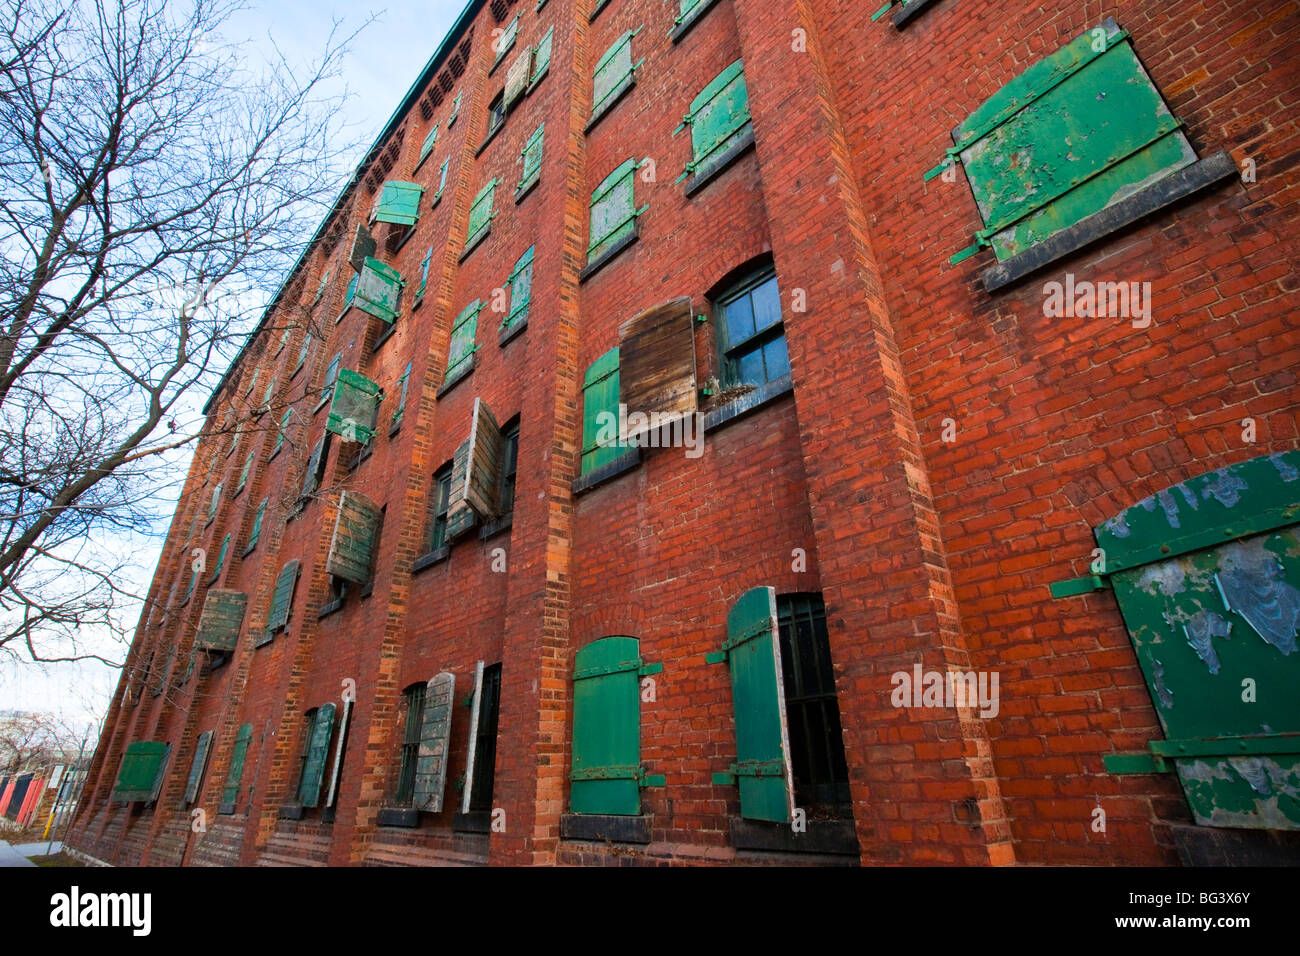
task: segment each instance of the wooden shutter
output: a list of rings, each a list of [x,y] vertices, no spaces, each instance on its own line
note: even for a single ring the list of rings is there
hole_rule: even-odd
[[[453,540],[474,526],[477,516],[472,507],[467,504],[464,497],[467,479],[470,450],[470,440],[468,439],[457,447],[453,458],[451,479],[447,502],[445,533],[447,542]]]
[[[507,110],[511,108],[513,104],[521,98],[528,84],[532,67],[533,49],[526,48],[519,53],[507,71],[504,95],[504,105]]]
[[[727,150],[752,132],[746,85],[743,70],[743,60],[737,60],[706,86],[693,102],[684,124],[691,126],[693,159],[687,168],[698,176],[708,173],[725,157]]]
[[[473,526],[474,516],[485,519],[495,515],[497,486],[502,459],[503,441],[499,426],[487,405],[480,397],[476,397],[474,406],[470,438],[463,447],[465,451],[463,457],[459,448],[453,463],[453,475],[447,516],[449,537],[454,537],[453,527],[459,531]],[[467,510],[473,511],[466,525],[463,513]]]
[[[237,492],[245,487],[250,472],[256,457],[256,450],[249,452],[243,465],[240,474],[237,486]]]
[[[630,637],[611,637],[592,642],[577,652],[573,679],[574,715],[570,807],[572,813],[635,815],[640,813],[640,766],[639,673],[641,666],[638,640]]]
[[[207,731],[200,734],[197,741],[195,754],[187,781],[184,799],[186,804],[192,805],[197,801],[202,778],[209,756],[212,739],[214,735],[214,731]]]
[[[345,441],[365,443],[373,439],[373,428],[381,398],[381,390],[377,383],[350,369],[341,369],[337,376],[326,426],[327,431],[337,434]]]
[[[682,297],[652,308],[629,320],[620,327],[620,381],[621,399],[630,413],[658,414],[661,421],[693,414],[697,407],[697,396],[693,317],[690,298]],[[623,440],[634,438],[649,428],[649,424],[630,430]]]
[[[268,615],[266,629],[268,639],[275,631],[286,627],[291,615],[291,609],[294,591],[300,568],[299,560],[293,559],[286,563],[277,578],[273,591],[271,605]]]
[[[252,735],[252,724],[244,724],[238,729],[232,749],[231,759],[222,794],[221,803],[233,809],[238,797],[242,775],[247,753]]]
[[[435,813],[442,811],[452,715],[455,679],[452,673],[442,672],[427,683],[416,770],[413,807],[418,810]]]
[[[349,699],[344,701],[342,714],[340,720],[329,787],[327,792],[325,806],[334,807],[345,754],[353,702]]]
[[[349,254],[349,265],[358,272],[362,271],[367,260],[374,255],[377,248],[377,243],[366,226],[358,224],[354,235],[354,239]]]
[[[519,14],[516,15],[508,27],[504,29],[493,45],[495,52],[494,65],[502,59],[513,47],[516,41],[519,23]]]
[[[453,109],[448,119],[448,124],[449,128],[454,125],[458,117],[463,91],[458,91],[453,100]]]
[[[758,586],[742,595],[727,616],[727,637],[723,647],[730,671],[736,732],[737,762],[731,767],[739,786],[742,818],[789,823],[795,805],[774,588]]]
[[[121,801],[155,801],[161,785],[171,744],[154,741],[137,741],[127,747],[114,789],[113,799]]]
[[[631,61],[630,41],[643,29],[639,27],[620,36],[598,61],[593,74],[593,97],[592,120],[598,116],[632,83],[635,67]]]
[[[407,398],[408,387],[411,368],[411,363],[408,363],[403,372],[399,380],[398,401],[392,416],[392,426],[397,426],[401,421],[403,417]]]
[[[428,274],[433,253],[433,248],[431,245],[426,252],[421,264],[420,274],[421,274],[419,285],[415,293],[415,298],[418,299],[423,296],[427,285]]]
[[[419,219],[419,208],[424,189],[422,185],[416,183],[400,181],[389,181],[384,183],[370,216],[370,224],[381,222],[402,225],[414,225]]]
[[[551,57],[554,31],[554,26],[551,26],[536,47],[533,59],[533,70],[529,82],[530,86],[537,83],[545,74],[548,70]]]
[[[318,440],[307,461],[300,492],[301,497],[311,496],[317,489],[319,484],[319,474],[322,460],[327,452],[327,444],[326,439],[328,435]]]
[[[343,491],[341,498],[326,564],[327,572],[337,577],[359,584],[364,584],[369,579],[375,537],[379,526],[380,510],[373,502],[355,492]]]
[[[602,430],[600,420],[602,412],[608,412],[617,418],[619,411],[620,372],[619,367],[619,349],[615,347],[591,364],[585,375],[583,390],[583,439],[581,463],[581,473],[586,474],[618,457],[624,450],[616,438],[613,442],[603,444],[598,441]]]
[[[469,813],[474,783],[474,776],[479,726],[482,715],[482,701],[484,666],[484,661],[480,660],[475,664],[474,686],[472,699],[467,752],[467,764],[462,795],[461,813],[465,814]]]
[[[269,498],[263,498],[260,503],[255,514],[254,521],[250,533],[247,549],[252,549],[258,542],[266,508],[268,503]]]
[[[476,299],[466,307],[454,322],[450,337],[447,367],[443,382],[450,381],[460,372],[463,365],[470,360],[476,351],[477,319],[483,307],[482,301]]]
[[[287,409],[282,417],[273,450],[272,455],[279,451],[286,437],[286,429],[293,416],[293,408]]]
[[[543,152],[544,134],[544,122],[533,133],[525,145],[521,153],[522,175],[516,190],[517,196],[539,179]]]
[[[230,589],[211,589],[207,593],[195,640],[195,646],[202,650],[229,652],[235,651],[247,605],[247,595],[242,591]]]
[[[398,271],[374,258],[367,258],[360,273],[354,299],[356,307],[384,321],[392,323],[400,312],[400,303],[403,280]]]
[[[215,516],[219,508],[223,487],[223,483],[218,483],[213,492],[208,514],[208,520],[211,521]]]
[[[632,158],[622,164],[603,181],[593,192],[591,209],[589,261],[593,261],[634,230],[636,217],[646,210],[636,210],[634,198],[634,174],[638,164]]]
[[[439,124],[435,124],[429,131],[422,143],[419,155],[417,162],[417,166],[425,160],[431,152],[438,139],[439,131]]]
[[[534,251],[535,247],[529,247],[516,263],[507,281],[511,291],[511,295],[509,312],[501,327],[503,329],[513,327],[517,322],[527,319],[531,296],[531,288],[533,273]]]
[[[493,211],[494,193],[499,180],[493,179],[480,190],[473,201],[470,212],[465,250],[472,248],[487,231],[495,214]]]
[[[326,765],[329,755],[329,745],[333,735],[336,708],[332,702],[327,702],[317,708],[308,739],[304,743],[307,749],[299,789],[299,799],[302,807],[316,807],[320,800],[320,793]]]

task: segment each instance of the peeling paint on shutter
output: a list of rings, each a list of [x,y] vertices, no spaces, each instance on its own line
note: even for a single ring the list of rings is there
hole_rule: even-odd
[[[210,730],[200,734],[197,740],[195,754],[188,778],[184,798],[186,805],[192,805],[197,801],[203,774],[205,770],[210,751],[211,744],[214,732]]]
[[[635,227],[635,219],[649,207],[636,210],[634,196],[634,174],[639,164],[632,158],[624,162],[593,191],[591,206],[590,241],[587,259],[592,262],[608,249],[628,235]]]
[[[247,595],[242,591],[231,589],[213,589],[208,591],[200,618],[195,643],[198,649],[226,652],[235,651],[247,606]]]
[[[328,431],[338,435],[345,441],[365,443],[373,439],[373,426],[381,399],[381,391],[377,383],[350,369],[341,369],[337,377],[326,425]]]
[[[415,299],[418,300],[422,298],[425,292],[427,284],[430,265],[433,253],[433,248],[431,245],[427,250],[420,267],[420,281],[415,293]]]
[[[326,564],[327,573],[360,585],[369,580],[374,541],[380,519],[380,509],[372,502],[356,492],[344,491],[341,498]]]
[[[367,258],[360,273],[353,304],[364,311],[386,322],[393,323],[400,312],[400,303],[403,280],[398,271],[374,258]]]
[[[583,393],[583,438],[581,464],[581,473],[586,474],[618,457],[624,451],[617,439],[620,383],[619,364],[619,350],[616,346],[590,365],[584,378]],[[602,412],[613,414],[614,429],[603,427]],[[599,438],[613,436],[611,442],[601,442]]]
[[[538,83],[548,71],[552,50],[554,31],[554,26],[551,26],[536,47],[533,62],[533,71],[529,83],[530,88]]]
[[[483,186],[473,201],[470,212],[465,248],[466,252],[478,243],[487,232],[495,215],[493,208],[495,189],[500,180],[495,178]]]
[[[473,790],[477,740],[482,712],[482,701],[484,661],[480,660],[475,664],[474,686],[471,707],[470,723],[467,750],[467,762],[462,795],[461,814],[469,814]]]
[[[635,30],[624,32],[602,56],[596,65],[593,76],[593,103],[591,116],[593,120],[604,112],[634,80],[634,72],[645,60],[632,64],[630,41],[643,29],[639,27]]]
[[[516,198],[522,195],[525,190],[540,178],[544,136],[544,122],[532,134],[522,150],[520,159],[522,166],[521,178],[516,188]]]
[[[476,512],[464,501],[471,440],[467,439],[457,447],[453,460],[450,490],[448,496],[445,531],[445,541],[453,540],[473,527],[477,519]]]
[[[731,768],[739,786],[742,818],[789,823],[795,805],[774,588],[758,586],[742,595],[727,616],[727,637],[723,647],[730,671],[736,732],[737,763]]]
[[[406,404],[410,373],[411,373],[411,363],[408,362],[399,380],[398,401],[395,409],[393,413],[391,422],[393,427],[397,426],[403,419]]]
[[[501,61],[508,52],[513,48],[517,37],[520,15],[516,14],[508,27],[504,28],[493,44],[495,52],[494,66]]]
[[[369,216],[370,225],[380,222],[402,225],[413,225],[418,222],[420,211],[420,202],[424,192],[424,187],[417,183],[401,181],[386,181]]]
[[[439,124],[435,124],[429,131],[422,143],[419,155],[417,162],[417,166],[425,160],[431,152],[438,139],[439,131]]]
[[[449,537],[474,525],[474,517],[485,519],[495,516],[495,499],[502,457],[503,441],[499,426],[487,405],[480,396],[475,398],[470,436],[463,457],[459,448],[453,464],[453,478],[447,518]],[[472,508],[472,517],[465,519],[463,512]]]
[[[436,813],[442,811],[448,760],[449,740],[452,718],[455,679],[453,674],[443,671],[427,683],[418,755],[416,764],[414,806],[418,810]]]
[[[682,297],[652,308],[624,323],[620,328],[620,380],[621,400],[627,407],[629,416],[635,413],[658,416],[658,421],[667,422],[694,413],[697,407],[696,369],[694,343],[694,319],[690,298]],[[648,430],[648,423],[642,427],[630,428],[623,438],[625,442]]]
[[[575,654],[573,688],[574,707],[570,809],[575,814],[635,815],[640,813],[640,738],[639,641],[630,637],[609,637],[589,643]]]
[[[372,257],[377,249],[377,243],[365,225],[357,224],[355,235],[349,254],[349,265],[358,272],[362,271],[367,260]]]
[[[252,724],[244,724],[238,729],[232,749],[231,759],[222,794],[221,803],[228,805],[233,809],[238,797],[243,770],[252,735]]]
[[[333,736],[336,708],[332,702],[327,702],[317,708],[310,730],[310,735],[304,744],[307,748],[298,794],[300,804],[304,807],[316,807],[320,801],[320,792],[329,755],[329,746]]]
[[[511,288],[511,293],[509,313],[501,325],[502,329],[510,328],[519,322],[527,319],[531,296],[534,254],[535,247],[530,246],[516,263],[506,283]]]
[[[274,632],[286,627],[291,615],[291,609],[294,591],[300,568],[300,563],[296,558],[285,564],[278,576],[273,590],[271,606],[268,615],[266,627],[266,640],[270,639]]]
[[[533,52],[532,48],[525,48],[517,56],[507,71],[504,95],[504,106],[508,111],[523,95],[528,83],[532,68]]]
[[[693,157],[686,170],[699,177],[709,174],[724,158],[729,149],[753,132],[742,60],[737,60],[706,86],[693,102],[683,125],[691,126]]]
[[[452,380],[460,372],[463,365],[471,360],[478,347],[476,343],[477,319],[483,307],[482,301],[476,299],[466,307],[454,322],[450,337],[447,366],[444,382]]]
[[[249,452],[241,469],[236,490],[237,495],[246,485],[249,474],[256,457],[256,450]]]

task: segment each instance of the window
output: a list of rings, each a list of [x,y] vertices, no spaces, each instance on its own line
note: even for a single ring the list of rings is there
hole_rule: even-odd
[[[516,486],[519,432],[519,420],[502,430],[503,442],[501,456],[500,483],[497,500],[497,513],[503,515],[512,512]]]
[[[724,369],[723,379],[726,385],[761,385],[790,373],[789,359],[783,330],[780,294],[774,269],[768,267],[746,278],[722,294],[717,301],[718,334]]]
[[[256,450],[249,452],[241,469],[235,493],[236,496],[242,492],[245,487],[256,456]]]
[[[501,329],[508,329],[520,324],[527,323],[531,296],[531,285],[533,273],[534,247],[530,247],[518,260],[506,282],[511,291],[508,315],[501,324]]]
[[[439,186],[433,198],[432,205],[436,206],[440,200],[445,188],[450,158],[446,158],[441,165],[439,176]]]
[[[422,143],[418,159],[416,165],[417,170],[431,153],[438,139],[439,131],[439,124],[435,124],[430,130]]]
[[[1002,264],[1068,229],[1075,231],[1013,267],[998,267],[984,278],[987,289],[998,288],[1031,270],[1074,251],[1087,241],[1128,223],[1189,193],[1236,171],[1229,158],[1219,154],[1198,164],[1194,149],[1136,56],[1127,33],[1109,19],[1032,66],[993,95],[953,132],[954,143],[943,163],[925,176],[937,176],[955,161],[961,163],[984,222],[974,244],[950,258],[956,263],[988,245]],[[1123,204],[1123,208],[1085,230],[1074,228],[1101,210]],[[1201,167],[1170,182],[1171,174],[1194,165]]]
[[[291,408],[286,410],[280,422],[276,440],[270,458],[274,458],[280,451],[286,438],[286,432],[293,415],[293,409]]]
[[[591,364],[585,375],[583,389],[583,440],[581,460],[581,473],[585,475],[617,458],[624,450],[618,442],[618,414],[620,381],[619,370],[619,348],[613,348]],[[611,441],[610,415],[614,422]]]
[[[234,813],[238,799],[242,774],[252,736],[252,724],[244,724],[238,729],[232,750],[231,759],[221,796],[220,813]]]
[[[334,703],[327,703],[306,712],[304,716],[304,732],[297,790],[297,803],[303,807],[316,807],[320,801],[322,783],[329,755],[329,746],[333,735],[335,708]]]
[[[408,363],[399,379],[398,396],[397,404],[392,416],[390,427],[390,432],[399,427],[403,418],[407,397],[408,386],[412,363]]]
[[[490,812],[492,808],[496,746],[498,732],[501,677],[501,663],[483,669],[481,689],[478,698],[478,724],[472,728],[473,738],[473,763],[470,782],[464,807],[465,812]]]
[[[595,268],[633,240],[637,233],[637,218],[648,210],[648,205],[639,209],[635,207],[634,174],[639,165],[635,160],[629,159],[608,176],[593,193],[591,202],[590,241],[588,252],[588,264],[583,274],[584,278],[594,272]]]
[[[255,514],[245,553],[251,552],[256,546],[258,542],[269,498],[263,498],[259,504]]]
[[[631,41],[642,28],[624,33],[602,56],[595,67],[593,78],[593,103],[591,116],[587,125],[588,130],[635,84],[635,70],[643,63],[644,59],[634,64],[632,60]]]
[[[488,125],[485,139],[489,139],[504,123],[506,113],[505,92],[503,89],[490,103],[488,109]]]
[[[216,565],[209,583],[215,583],[221,575],[225,562],[230,542],[231,534],[227,533],[223,538],[219,550]]]
[[[473,368],[473,359],[478,347],[476,341],[477,318],[483,307],[481,300],[476,300],[463,310],[454,323],[451,333],[444,385],[454,381]]]
[[[701,184],[723,168],[736,156],[753,144],[753,133],[742,61],[738,60],[707,85],[691,104],[690,110],[679,130],[690,126],[693,156],[682,178],[693,175],[693,184]]]
[[[426,685],[422,682],[407,688],[403,693],[405,721],[395,802],[401,806],[409,805],[413,800],[415,789],[415,777],[423,717]]]
[[[521,178],[516,187],[515,195],[516,202],[521,201],[523,197],[540,179],[540,175],[543,149],[544,127],[544,122],[532,134],[521,152],[520,161],[522,168]]]
[[[320,394],[318,408],[329,402],[333,395],[335,383],[337,379],[341,360],[341,353],[337,353],[332,359],[326,371]]]
[[[461,256],[462,260],[490,232],[491,223],[496,214],[493,210],[495,188],[500,180],[494,179],[482,188],[473,201],[471,207],[465,247]]]
[[[452,466],[449,464],[436,473],[433,480],[433,500],[430,551],[435,551],[447,545],[447,515],[449,504],[452,474]]]

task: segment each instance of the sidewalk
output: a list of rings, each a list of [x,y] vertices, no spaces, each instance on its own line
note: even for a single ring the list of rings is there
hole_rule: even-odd
[[[6,842],[0,840],[0,867],[34,867],[35,865],[29,859],[16,849]]]

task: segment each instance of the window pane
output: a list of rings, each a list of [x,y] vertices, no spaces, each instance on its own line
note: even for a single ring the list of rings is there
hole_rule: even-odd
[[[742,354],[736,358],[737,378],[736,383],[760,385],[766,381],[761,348]]]
[[[780,296],[775,275],[773,275],[751,292],[754,317],[754,329],[760,331],[780,322],[782,318]]]
[[[788,352],[785,340],[782,335],[763,346],[763,352],[766,369],[766,380],[770,381],[790,373]]]
[[[725,315],[728,344],[733,344],[741,342],[750,337],[755,332],[754,316],[750,296],[744,295],[725,306]]]

